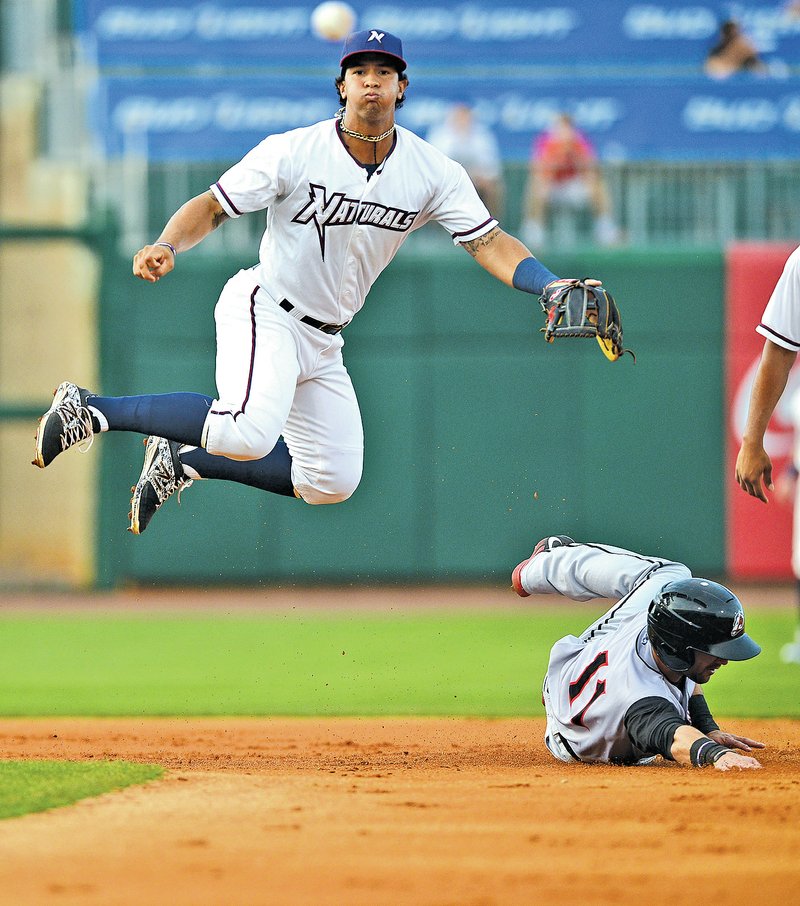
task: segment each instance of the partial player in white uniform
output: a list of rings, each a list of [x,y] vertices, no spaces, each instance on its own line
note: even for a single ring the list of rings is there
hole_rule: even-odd
[[[793,429],[792,459],[787,467],[775,483],[775,498],[784,503],[793,502],[793,519],[791,564],[795,579],[795,593],[797,605],[797,620],[793,640],[783,645],[780,652],[781,659],[787,663],[800,664],[800,482],[797,478],[800,474],[800,387],[790,395],[786,409],[792,423]]]
[[[141,534],[163,501],[198,478],[227,479],[320,505],[348,499],[360,481],[363,456],[363,432],[357,400],[342,358],[342,331],[363,305],[368,291],[411,231],[434,219],[489,272],[506,284],[536,295],[565,283],[535,259],[520,241],[502,231],[481,201],[462,167],[393,121],[408,88],[401,40],[376,28],[352,34],[345,42],[336,85],[342,107],[334,119],[266,138],[204,193],[188,201],[169,221],[158,240],[135,254],[133,273],[153,283],[174,269],[177,254],[192,248],[224,220],[267,209],[267,224],[256,265],[233,276],[223,289],[215,313],[217,329],[216,400],[202,394],[182,393],[115,398],[96,395],[68,381],[63,382],[38,427],[34,463],[42,469],[68,447],[90,443],[97,432],[108,430],[136,431],[147,435],[144,465],[131,502],[130,530]]]
[[[764,447],[764,438],[770,419],[783,392],[800,347],[800,246],[791,254],[775,287],[756,330],[766,338],[751,393],[748,415],[735,468],[736,479],[743,491],[767,503],[766,490],[773,490],[772,462]]]
[[[766,338],[751,393],[747,420],[735,468],[736,479],[742,490],[766,503],[768,499],[766,491],[775,491],[772,461],[764,446],[764,437],[773,413],[783,393],[800,349],[800,246],[790,254],[756,330]],[[800,591],[800,482],[795,501],[792,562]],[[800,609],[794,641],[783,646],[781,656],[787,662],[800,663]],[[797,449],[800,444],[800,403],[796,392],[791,408],[796,427],[794,460],[795,468],[800,467],[800,454]]]
[[[693,578],[688,567],[676,562],[645,556],[606,544],[578,543],[566,536],[552,536],[539,542],[532,555],[513,570],[512,585],[520,596],[557,593],[581,602],[599,598],[619,599],[610,610],[578,636],[566,636],[553,645],[543,686],[543,701],[547,715],[546,746],[555,757],[566,762],[597,762],[627,764],[649,761],[658,755],[682,764],[713,764],[718,770],[761,767],[757,759],[736,751],[764,747],[760,742],[721,731],[713,719],[701,689],[719,667],[731,660],[745,660],[756,656],[761,648],[744,632],[744,613],[738,598],[725,587],[704,579]]]

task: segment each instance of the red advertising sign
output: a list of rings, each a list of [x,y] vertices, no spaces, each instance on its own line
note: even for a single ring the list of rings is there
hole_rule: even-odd
[[[728,248],[726,256],[726,314],[727,333],[725,341],[727,426],[725,487],[727,515],[726,526],[727,571],[732,577],[743,579],[787,579],[792,577],[791,560],[792,503],[779,501],[772,494],[768,505],[742,492],[735,481],[735,464],[747,415],[750,393],[765,339],[755,329],[788,257],[796,246],[770,243],[735,243]],[[794,389],[800,388],[800,368],[794,367],[787,388],[773,415],[765,439],[765,447],[773,462],[773,481],[785,470],[790,461],[793,436],[793,428],[786,405]]]

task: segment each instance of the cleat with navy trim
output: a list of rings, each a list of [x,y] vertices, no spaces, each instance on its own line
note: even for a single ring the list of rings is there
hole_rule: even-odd
[[[167,499],[177,491],[179,502],[181,492],[193,483],[192,479],[187,479],[178,456],[179,443],[151,435],[144,442],[146,448],[143,467],[138,481],[132,490],[131,510],[129,514],[130,525],[128,530],[135,534],[142,534],[155,513]]]

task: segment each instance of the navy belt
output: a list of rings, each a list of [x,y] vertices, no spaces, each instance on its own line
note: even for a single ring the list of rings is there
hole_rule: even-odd
[[[349,322],[342,324],[331,324],[322,322],[308,315],[304,315],[297,318],[301,322],[309,325],[327,334],[334,335],[339,334]],[[290,313],[295,309],[294,305],[284,298],[278,303],[280,307],[288,313]]]

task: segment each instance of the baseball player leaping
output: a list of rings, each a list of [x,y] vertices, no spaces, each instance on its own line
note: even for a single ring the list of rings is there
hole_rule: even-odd
[[[562,283],[518,240],[502,231],[486,209],[462,167],[394,121],[409,85],[401,40],[375,28],[355,33],[345,40],[336,86],[342,108],[333,119],[266,138],[204,193],[189,200],[170,219],[157,241],[135,253],[133,274],[154,283],[174,270],[177,255],[193,247],[226,219],[266,209],[267,221],[257,265],[236,274],[226,284],[216,305],[216,400],[202,394],[182,393],[114,398],[97,395],[68,381],[58,386],[52,406],[39,422],[34,464],[44,469],[63,451],[75,445],[87,446],[99,431],[132,431],[147,435],[144,465],[132,498],[130,530],[139,535],[165,500],[200,478],[226,479],[318,504],[342,502],[354,492],[362,475],[363,433],[357,400],[342,358],[342,331],[360,309],[370,288],[411,232],[434,219],[490,273],[509,286],[537,295]]]
[[[708,580],[693,577],[685,565],[602,544],[578,543],[566,536],[552,536],[539,541],[532,555],[513,570],[512,585],[520,597],[553,592],[581,602],[600,598],[618,599],[611,609],[579,636],[566,636],[553,645],[543,686],[543,698],[547,719],[545,743],[552,755],[565,762],[603,762],[630,764],[652,761],[657,754],[682,765],[712,765],[719,770],[760,768],[759,762],[748,753],[764,744],[720,730],[700,689],[722,665],[754,657],[762,650],[746,633],[741,602],[729,589]]]

